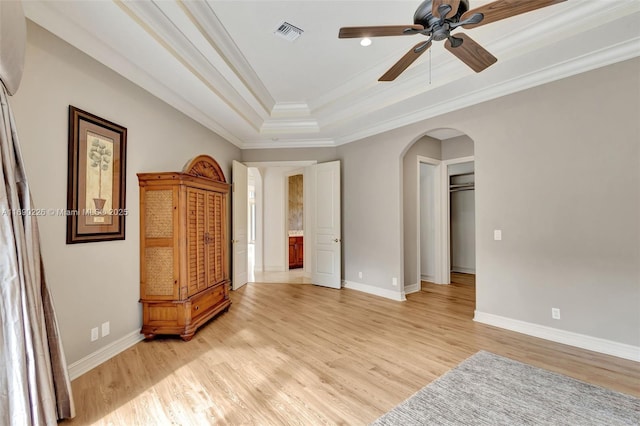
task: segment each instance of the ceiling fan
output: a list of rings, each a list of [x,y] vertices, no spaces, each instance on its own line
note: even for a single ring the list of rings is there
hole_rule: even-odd
[[[562,2],[567,0],[498,0],[479,7],[475,9],[469,10],[469,0],[426,0],[419,5],[414,15],[414,25],[375,26],[361,27],[342,27],[339,32],[339,38],[357,38],[422,34],[429,38],[417,44],[412,48],[381,77],[378,81],[393,81],[422,54],[429,49],[433,40],[438,41],[447,40],[444,47],[452,53],[476,72],[480,72],[492,65],[497,61],[495,57],[467,35],[463,33],[451,34],[452,30],[461,27],[468,29],[494,22]]]

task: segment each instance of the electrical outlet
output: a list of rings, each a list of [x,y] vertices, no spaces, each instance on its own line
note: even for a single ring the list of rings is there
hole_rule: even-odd
[[[560,309],[558,308],[552,308],[552,318],[555,319],[560,320],[561,318]]]
[[[360,280],[361,279],[363,278],[363,274],[360,270],[360,272],[358,272],[358,276]]]
[[[110,334],[110,322],[108,321],[104,323],[103,323],[101,327],[102,331],[102,337],[104,337]]]
[[[99,336],[98,328],[96,327],[91,329],[91,341],[93,342],[97,340],[98,340]]]
[[[398,285],[397,279],[398,278],[394,277],[392,279],[392,286],[394,286],[394,287]]]
[[[494,240],[498,241],[502,240],[502,231],[500,230],[494,230]]]

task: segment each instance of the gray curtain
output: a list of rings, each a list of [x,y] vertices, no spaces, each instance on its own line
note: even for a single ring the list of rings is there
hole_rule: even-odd
[[[18,143],[15,124],[7,99],[7,93],[4,85],[0,83],[0,153],[2,164],[0,179],[4,184],[0,188],[0,414],[0,425],[55,425],[58,419],[69,418],[75,415],[68,373],[51,298],[45,280],[41,257],[36,217],[17,213],[32,210],[33,206]]]
[[[57,425],[57,420],[75,416],[69,376],[50,295],[46,285],[40,249],[36,217],[25,213],[34,210],[19,146],[15,123],[8,101],[8,94],[16,91],[21,80],[25,41],[25,22],[20,2],[0,0],[0,163],[0,251],[0,425],[24,426],[33,425]]]

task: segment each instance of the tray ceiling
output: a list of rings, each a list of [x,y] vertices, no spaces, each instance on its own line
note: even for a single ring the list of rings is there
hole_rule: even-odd
[[[411,24],[418,1],[190,1],[172,0],[152,1],[104,0],[100,1],[30,1],[23,3],[27,17],[240,147],[261,148],[335,146],[521,90],[640,55],[640,2],[633,0],[572,0],[471,30],[463,30],[498,58],[497,63],[478,75],[444,49],[442,43],[434,42],[432,48],[394,82],[381,83],[376,80],[423,36],[375,38],[371,46],[361,47],[358,39],[337,39],[340,26]],[[276,36],[273,32],[285,21],[303,30],[302,36],[292,42]],[[489,1],[470,0],[472,8]]]

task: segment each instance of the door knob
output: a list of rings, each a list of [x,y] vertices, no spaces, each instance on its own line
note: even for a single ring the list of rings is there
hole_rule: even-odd
[[[333,241],[337,243],[337,242],[341,242],[341,239],[335,238]]]

